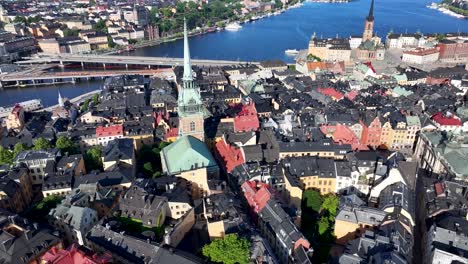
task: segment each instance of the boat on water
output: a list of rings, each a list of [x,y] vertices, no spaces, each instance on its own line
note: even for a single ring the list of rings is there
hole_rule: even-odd
[[[297,55],[299,52],[297,49],[287,49],[286,51],[285,49],[285,54],[291,56]]]
[[[239,23],[235,22],[231,23],[230,23],[226,25],[225,29],[229,31],[236,31],[242,28],[242,27]]]
[[[39,110],[43,108],[43,105],[41,100],[39,99],[34,99],[30,100],[18,103],[19,105],[23,107],[24,111],[29,112]],[[7,107],[0,107],[0,117],[3,117],[1,118],[8,116],[11,112],[14,106],[11,106]]]
[[[426,6],[431,9],[437,9],[438,8],[438,4],[433,2],[432,4],[431,2],[431,5]]]

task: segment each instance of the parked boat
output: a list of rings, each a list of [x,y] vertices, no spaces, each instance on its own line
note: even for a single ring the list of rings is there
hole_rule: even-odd
[[[229,23],[225,28],[226,30],[231,31],[236,31],[242,28],[241,24],[240,26],[239,23],[235,22],[231,23]]]
[[[285,49],[285,54],[288,55],[293,56],[298,54],[300,52],[296,49],[287,49],[286,51]]]

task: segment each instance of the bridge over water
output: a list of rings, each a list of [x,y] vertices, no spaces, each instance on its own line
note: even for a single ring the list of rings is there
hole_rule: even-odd
[[[22,65],[42,64],[53,63],[59,63],[61,66],[65,63],[80,63],[84,67],[85,64],[98,64],[102,65],[104,69],[110,65],[121,65],[128,68],[131,65],[147,66],[149,68],[157,66],[168,66],[175,67],[173,66],[183,65],[183,58],[154,57],[134,56],[99,55],[81,54],[58,54],[56,55],[41,55],[38,57],[31,57],[26,60],[16,62],[17,64]],[[193,65],[202,66],[222,66],[248,64],[258,64],[258,62],[235,61],[223,60],[214,60],[192,59],[191,61]]]

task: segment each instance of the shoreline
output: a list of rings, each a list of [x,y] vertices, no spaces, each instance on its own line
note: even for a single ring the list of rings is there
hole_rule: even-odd
[[[134,49],[132,50],[125,50],[126,47],[120,50],[106,51],[98,54],[106,55],[110,55],[129,54],[135,50],[147,47],[160,45],[160,44],[172,42],[183,39],[183,36],[176,36],[182,33],[181,32],[174,35],[167,37],[161,38],[154,40],[146,40],[143,42],[132,45]],[[280,15],[290,9],[298,8],[302,7],[303,3],[308,1],[300,2],[293,5],[280,9],[272,9],[269,11],[261,14],[255,15],[256,19],[248,18],[250,19],[240,19],[232,21],[218,21],[224,23],[237,23],[240,25],[248,23],[252,23],[259,20],[273,16]],[[198,30],[192,30],[192,32],[189,32],[189,38],[201,35],[218,32],[226,30],[225,28],[222,28],[214,26],[212,27],[208,27]],[[334,3],[332,2],[325,2],[328,3]]]
[[[453,11],[446,8],[445,5],[441,4],[433,3],[430,5],[426,6],[427,8],[436,10],[443,14],[447,15],[460,19],[468,19],[468,16],[465,16],[461,14],[459,14]]]

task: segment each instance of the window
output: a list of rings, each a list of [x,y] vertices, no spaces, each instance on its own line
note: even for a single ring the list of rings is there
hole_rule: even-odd
[[[195,131],[195,122],[193,121],[191,122],[190,123],[190,131]]]

